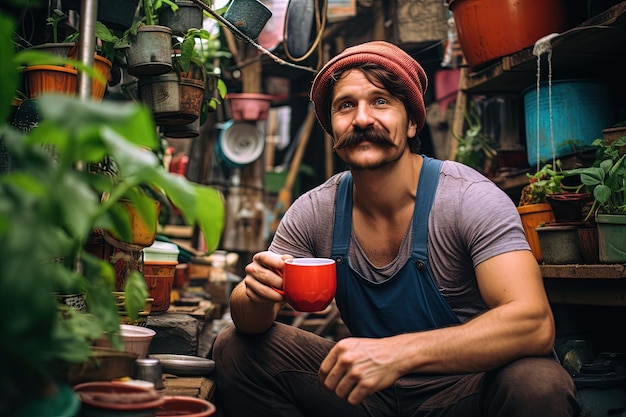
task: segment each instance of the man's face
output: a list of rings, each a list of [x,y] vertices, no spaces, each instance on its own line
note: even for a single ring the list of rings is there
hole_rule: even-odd
[[[341,159],[353,169],[375,169],[386,166],[399,159],[404,152],[409,152],[407,138],[415,136],[416,132],[416,124],[408,118],[404,104],[380,86],[372,84],[360,70],[353,69],[346,72],[334,86],[331,107],[331,123],[334,139],[334,148]]]

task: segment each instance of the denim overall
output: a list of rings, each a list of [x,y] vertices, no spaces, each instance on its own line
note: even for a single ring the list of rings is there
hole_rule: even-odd
[[[344,176],[339,185],[334,223],[332,253],[331,257],[337,261],[337,284],[336,301],[343,320],[353,336],[378,338],[405,333],[421,331],[458,324],[459,320],[437,288],[431,275],[427,250],[428,232],[428,218],[438,183],[441,161],[423,156],[424,161],[420,176],[412,222],[413,231],[412,252],[410,259],[406,263],[396,274],[383,282],[375,283],[367,280],[351,268],[348,255],[352,226],[352,178],[350,173]]]

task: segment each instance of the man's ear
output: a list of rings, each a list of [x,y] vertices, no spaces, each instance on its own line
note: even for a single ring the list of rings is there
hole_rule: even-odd
[[[412,117],[408,119],[409,120],[407,128],[407,137],[410,138],[414,138],[417,134],[417,124]]]

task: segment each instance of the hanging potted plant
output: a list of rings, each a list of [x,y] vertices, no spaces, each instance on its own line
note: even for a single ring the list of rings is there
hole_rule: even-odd
[[[192,0],[173,0],[177,7],[178,8],[164,7],[158,10],[160,23],[171,28],[173,36],[184,36],[188,30],[194,28],[199,29],[203,27],[204,10]],[[212,2],[208,2],[203,0],[203,2],[210,7],[212,6]]]
[[[77,41],[79,37],[79,32],[75,31],[59,42],[59,24],[67,19],[67,15],[59,9],[53,9],[51,14],[47,19],[47,24],[51,29],[52,42],[36,45],[26,49],[29,53],[25,55],[25,61],[29,63],[24,69],[26,92],[29,98],[35,98],[46,92],[57,92],[74,95],[77,91],[77,83],[78,71],[85,71],[93,78],[92,98],[98,100],[102,99],[106,90],[106,83],[112,67],[112,60],[99,53],[95,53],[93,67],[84,65],[78,59]]]
[[[125,34],[129,41],[129,45],[126,51],[126,57],[129,74],[139,77],[144,76],[154,76],[164,74],[172,70],[171,50],[172,32],[170,28],[159,24],[157,11],[164,3],[170,6],[173,10],[177,10],[177,5],[169,0],[140,0],[140,11],[143,17],[134,24]]]
[[[626,136],[622,136],[612,142],[600,138],[595,140],[592,145],[597,147],[596,158],[592,166],[567,171],[565,175],[579,175],[581,183],[593,197],[593,202],[586,220],[594,217],[598,230],[599,261],[603,263],[626,263],[626,154],[620,150],[626,145]]]
[[[67,384],[67,367],[87,362],[92,354],[91,344],[106,332],[117,349],[123,349],[119,332],[120,316],[112,293],[115,277],[111,264],[90,254],[83,249],[92,229],[112,230],[123,237],[130,237],[131,225],[129,217],[115,207],[125,198],[137,203],[138,207],[145,207],[136,196],[143,186],[165,194],[181,211],[186,222],[201,228],[209,252],[216,247],[223,227],[224,211],[221,195],[214,189],[187,181],[184,177],[168,173],[155,154],[161,145],[152,117],[144,107],[133,104],[86,102],[70,96],[42,95],[38,100],[41,119],[38,126],[27,132],[20,131],[3,122],[0,126],[0,139],[15,162],[11,171],[0,173],[0,315],[3,319],[3,336],[0,342],[0,388],[4,396],[0,404],[0,415],[41,415],[30,408],[41,399],[53,398],[72,409],[77,402]],[[9,30],[0,31],[0,78],[9,94],[0,94],[0,120],[6,120],[18,79],[15,67],[26,60],[25,52],[13,57],[10,37],[14,22],[0,13],[0,24]],[[136,317],[145,304],[147,290],[144,278],[136,271],[127,280],[125,304],[129,317]],[[55,292],[63,293],[77,288],[86,293],[87,313],[81,313],[74,308],[57,302]],[[112,178],[101,171],[88,169],[108,157],[116,161],[120,173]],[[61,415],[47,407],[46,413]]]

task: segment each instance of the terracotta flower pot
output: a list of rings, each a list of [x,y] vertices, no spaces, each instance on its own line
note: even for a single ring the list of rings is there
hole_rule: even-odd
[[[545,223],[552,222],[554,221],[554,215],[549,204],[545,203],[541,204],[533,204],[516,207],[520,216],[525,233],[532,252],[537,260],[537,261],[542,262],[543,257],[536,228]]]
[[[114,416],[118,415],[123,416],[156,416],[157,410],[165,403],[165,399],[161,396],[155,390],[117,382],[90,382],[77,385],[73,389],[79,396],[83,406],[81,410],[81,416],[86,417],[100,417],[106,415]]]
[[[112,66],[112,62],[106,58],[99,55],[94,55],[94,69],[104,77],[105,81],[94,79],[92,85],[92,96],[94,100],[102,100],[106,91],[108,77],[109,77]]]
[[[49,92],[68,94],[72,95],[76,94],[77,84],[77,75],[78,73],[76,69],[61,66],[51,65],[36,65],[29,66],[24,69],[25,80],[27,92],[30,98],[35,98],[44,93],[51,93]]]
[[[272,102],[273,96],[264,94],[248,93],[232,93],[227,94],[226,98],[230,104],[232,119],[235,121],[259,121],[267,119],[270,106]]]
[[[449,6],[453,13],[459,40],[464,55],[470,67],[477,68],[486,64],[493,60],[519,51],[534,44],[537,40],[551,33],[560,33],[567,29],[567,11],[565,1],[561,0],[526,0],[512,1],[490,0],[451,0]]]
[[[162,417],[171,417],[183,415],[187,417],[206,417],[213,416],[216,411],[216,407],[211,403],[202,399],[188,396],[165,396],[165,403],[157,410],[157,416]]]

